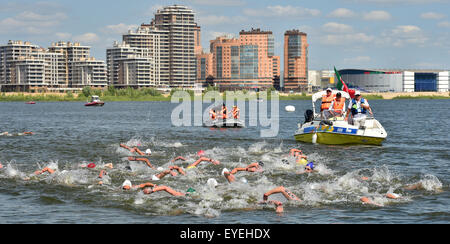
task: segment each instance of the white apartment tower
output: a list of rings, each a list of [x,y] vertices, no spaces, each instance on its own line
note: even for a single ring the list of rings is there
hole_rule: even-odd
[[[115,42],[112,48],[107,49],[108,80],[112,84],[118,87],[130,86],[143,87],[161,87],[161,68],[160,53],[161,37],[167,32],[158,30],[153,27],[146,25],[141,25],[136,31],[130,30],[127,34],[123,35],[123,42],[120,44]]]
[[[195,13],[190,9],[184,6],[176,5],[172,5],[159,10],[155,13],[155,17],[152,21],[150,25],[157,28],[158,30],[167,31],[167,34],[161,34],[161,82],[172,88],[193,88],[196,78],[195,34],[200,30],[194,20]]]

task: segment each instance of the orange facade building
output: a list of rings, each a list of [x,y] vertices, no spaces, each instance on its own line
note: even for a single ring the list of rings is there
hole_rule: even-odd
[[[308,84],[308,51],[307,34],[296,30],[290,30],[285,32],[284,39],[284,88],[287,90],[306,91]]]
[[[214,40],[210,41],[210,50],[213,55],[213,71],[214,81],[219,87],[222,90],[266,88],[273,86],[274,77],[280,76],[280,57],[274,55],[274,38],[272,32],[268,31],[262,31],[259,29],[253,29],[249,31],[241,31],[239,38],[235,38],[219,37]]]

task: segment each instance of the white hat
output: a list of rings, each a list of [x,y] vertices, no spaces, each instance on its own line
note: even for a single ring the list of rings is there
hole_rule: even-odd
[[[129,180],[125,180],[123,184],[122,183],[122,187],[127,186],[131,187],[132,185],[132,184]]]
[[[327,91],[332,91],[332,89],[331,88],[327,88],[326,92]]]
[[[229,172],[230,171],[226,168],[225,167],[222,171],[222,175],[224,175],[225,172]]]
[[[144,152],[148,155],[150,155],[152,153],[150,149],[148,149]]]
[[[361,95],[360,91],[355,91],[355,97],[357,95]]]

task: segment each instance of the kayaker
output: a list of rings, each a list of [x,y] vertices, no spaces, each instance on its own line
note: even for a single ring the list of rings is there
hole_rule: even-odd
[[[360,125],[363,125],[367,116],[367,111],[372,115],[374,114],[373,113],[367,100],[367,99],[362,98],[360,91],[356,91],[355,94],[355,98],[350,101],[348,107],[347,114],[345,119],[346,121],[350,120],[348,119],[351,113],[352,117],[352,124],[358,127],[359,129]]]

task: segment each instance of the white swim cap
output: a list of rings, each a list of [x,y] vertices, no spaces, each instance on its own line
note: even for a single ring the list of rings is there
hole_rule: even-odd
[[[164,168],[160,167],[159,168],[158,166],[157,171],[164,171]]]
[[[230,171],[226,168],[223,169],[221,174],[224,175],[225,172],[229,172]]]
[[[157,175],[152,175],[152,180],[154,181],[158,181],[161,179],[156,176]]]
[[[151,150],[149,149],[148,149],[144,152],[149,155],[150,153],[151,155]]]
[[[218,184],[216,180],[212,178],[208,179],[207,183],[210,187],[215,188]]]
[[[127,186],[132,187],[132,183],[128,180],[125,180],[123,184],[122,183],[122,187]]]
[[[243,177],[239,180],[243,183],[248,183],[247,180]]]

